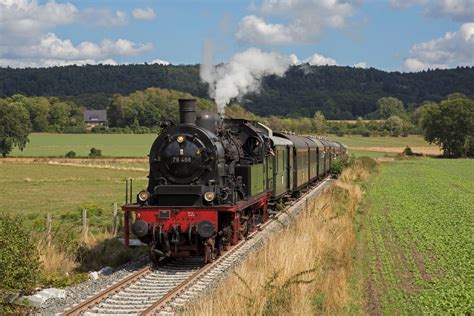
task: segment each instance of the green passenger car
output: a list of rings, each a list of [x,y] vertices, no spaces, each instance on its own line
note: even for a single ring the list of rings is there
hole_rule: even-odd
[[[291,173],[292,165],[291,163],[293,158],[293,149],[292,151],[293,143],[286,139],[275,136],[271,137],[274,155],[271,162],[273,174],[272,172],[272,187],[270,188],[272,192],[272,198],[277,199],[279,198],[290,190],[290,186],[292,179],[292,171]]]

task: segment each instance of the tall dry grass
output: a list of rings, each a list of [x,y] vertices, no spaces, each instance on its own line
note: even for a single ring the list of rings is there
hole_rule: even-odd
[[[336,181],[305,210],[295,222],[268,242],[263,248],[248,259],[208,297],[191,306],[184,313],[188,315],[284,315],[333,314],[343,312],[348,301],[349,278],[352,266],[352,251],[355,245],[354,218],[357,206],[362,197],[362,192],[357,183],[369,176],[369,171],[365,164],[356,160],[352,166],[344,171]]]
[[[65,276],[74,271],[78,266],[78,264],[75,260],[74,255],[65,251],[56,245],[54,244],[49,245],[43,242],[38,242],[38,249],[39,257],[41,265],[41,271],[44,276],[56,276],[61,275]]]

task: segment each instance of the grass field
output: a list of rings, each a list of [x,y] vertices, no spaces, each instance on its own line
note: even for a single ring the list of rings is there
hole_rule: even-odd
[[[63,156],[70,151],[75,151],[78,156],[85,157],[89,154],[91,148],[94,147],[102,150],[103,156],[110,157],[146,157],[152,144],[156,137],[156,134],[46,134],[41,134],[35,133],[30,135],[30,140],[23,152],[16,149],[11,153],[11,156],[25,157],[42,157]],[[359,157],[361,152],[367,153],[372,157],[382,156],[386,153],[390,153],[401,152],[405,146],[417,148],[421,148],[425,150],[430,149],[436,151],[437,147],[429,144],[423,140],[422,136],[411,135],[407,137],[372,137],[352,136],[338,137],[331,134],[328,138],[334,140],[339,141],[349,146],[351,151],[355,151]]]
[[[60,134],[34,133],[29,136],[30,141],[22,152],[16,149],[11,153],[11,156],[41,157],[54,156],[63,156],[70,151],[75,151],[78,156],[84,157],[88,155],[92,146],[102,150],[102,155],[110,157],[146,157],[156,136],[155,134]]]
[[[374,137],[364,137],[356,135],[340,137],[331,134],[328,138],[345,144],[350,147],[403,147],[407,146],[414,147],[436,147],[438,146],[431,145],[424,140],[422,136],[414,135],[410,135],[407,137],[392,137],[388,136],[384,137],[380,136]]]
[[[363,257],[355,269],[365,271],[365,289],[367,305],[364,312],[371,314],[470,314],[474,309],[474,259],[474,160],[420,159],[415,160],[405,160],[384,164],[379,175],[372,177],[368,184],[365,205],[360,210],[365,213],[360,228],[360,238],[364,246],[358,250],[358,255]]]
[[[0,194],[0,213],[7,213],[17,215],[25,215],[32,222],[44,219],[47,212],[51,212],[54,221],[65,218],[74,221],[80,218],[82,208],[89,209],[91,214],[97,217],[97,223],[91,222],[91,225],[103,223],[105,220],[110,225],[114,201],[120,205],[125,202],[125,179],[134,179],[134,193],[147,186],[146,171],[120,170],[105,168],[94,168],[82,166],[69,166],[41,163],[0,163],[0,182],[3,189]]]

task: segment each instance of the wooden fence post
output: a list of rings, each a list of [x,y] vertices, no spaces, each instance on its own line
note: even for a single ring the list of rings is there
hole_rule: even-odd
[[[83,225],[82,229],[83,237],[83,241],[87,242],[88,236],[88,231],[87,214],[87,210],[85,209],[83,209],[82,216]]]
[[[52,224],[51,213],[49,212],[47,213],[46,226],[46,238],[49,248],[51,245],[51,241],[52,235],[51,237]]]
[[[113,228],[112,233],[114,238],[117,234],[117,202],[115,202],[113,206]]]

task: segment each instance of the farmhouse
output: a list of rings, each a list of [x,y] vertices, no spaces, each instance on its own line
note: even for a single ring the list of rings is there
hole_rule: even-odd
[[[84,121],[89,128],[90,128],[101,125],[103,126],[107,126],[107,115],[106,110],[90,110],[86,109],[85,111],[84,109]]]

